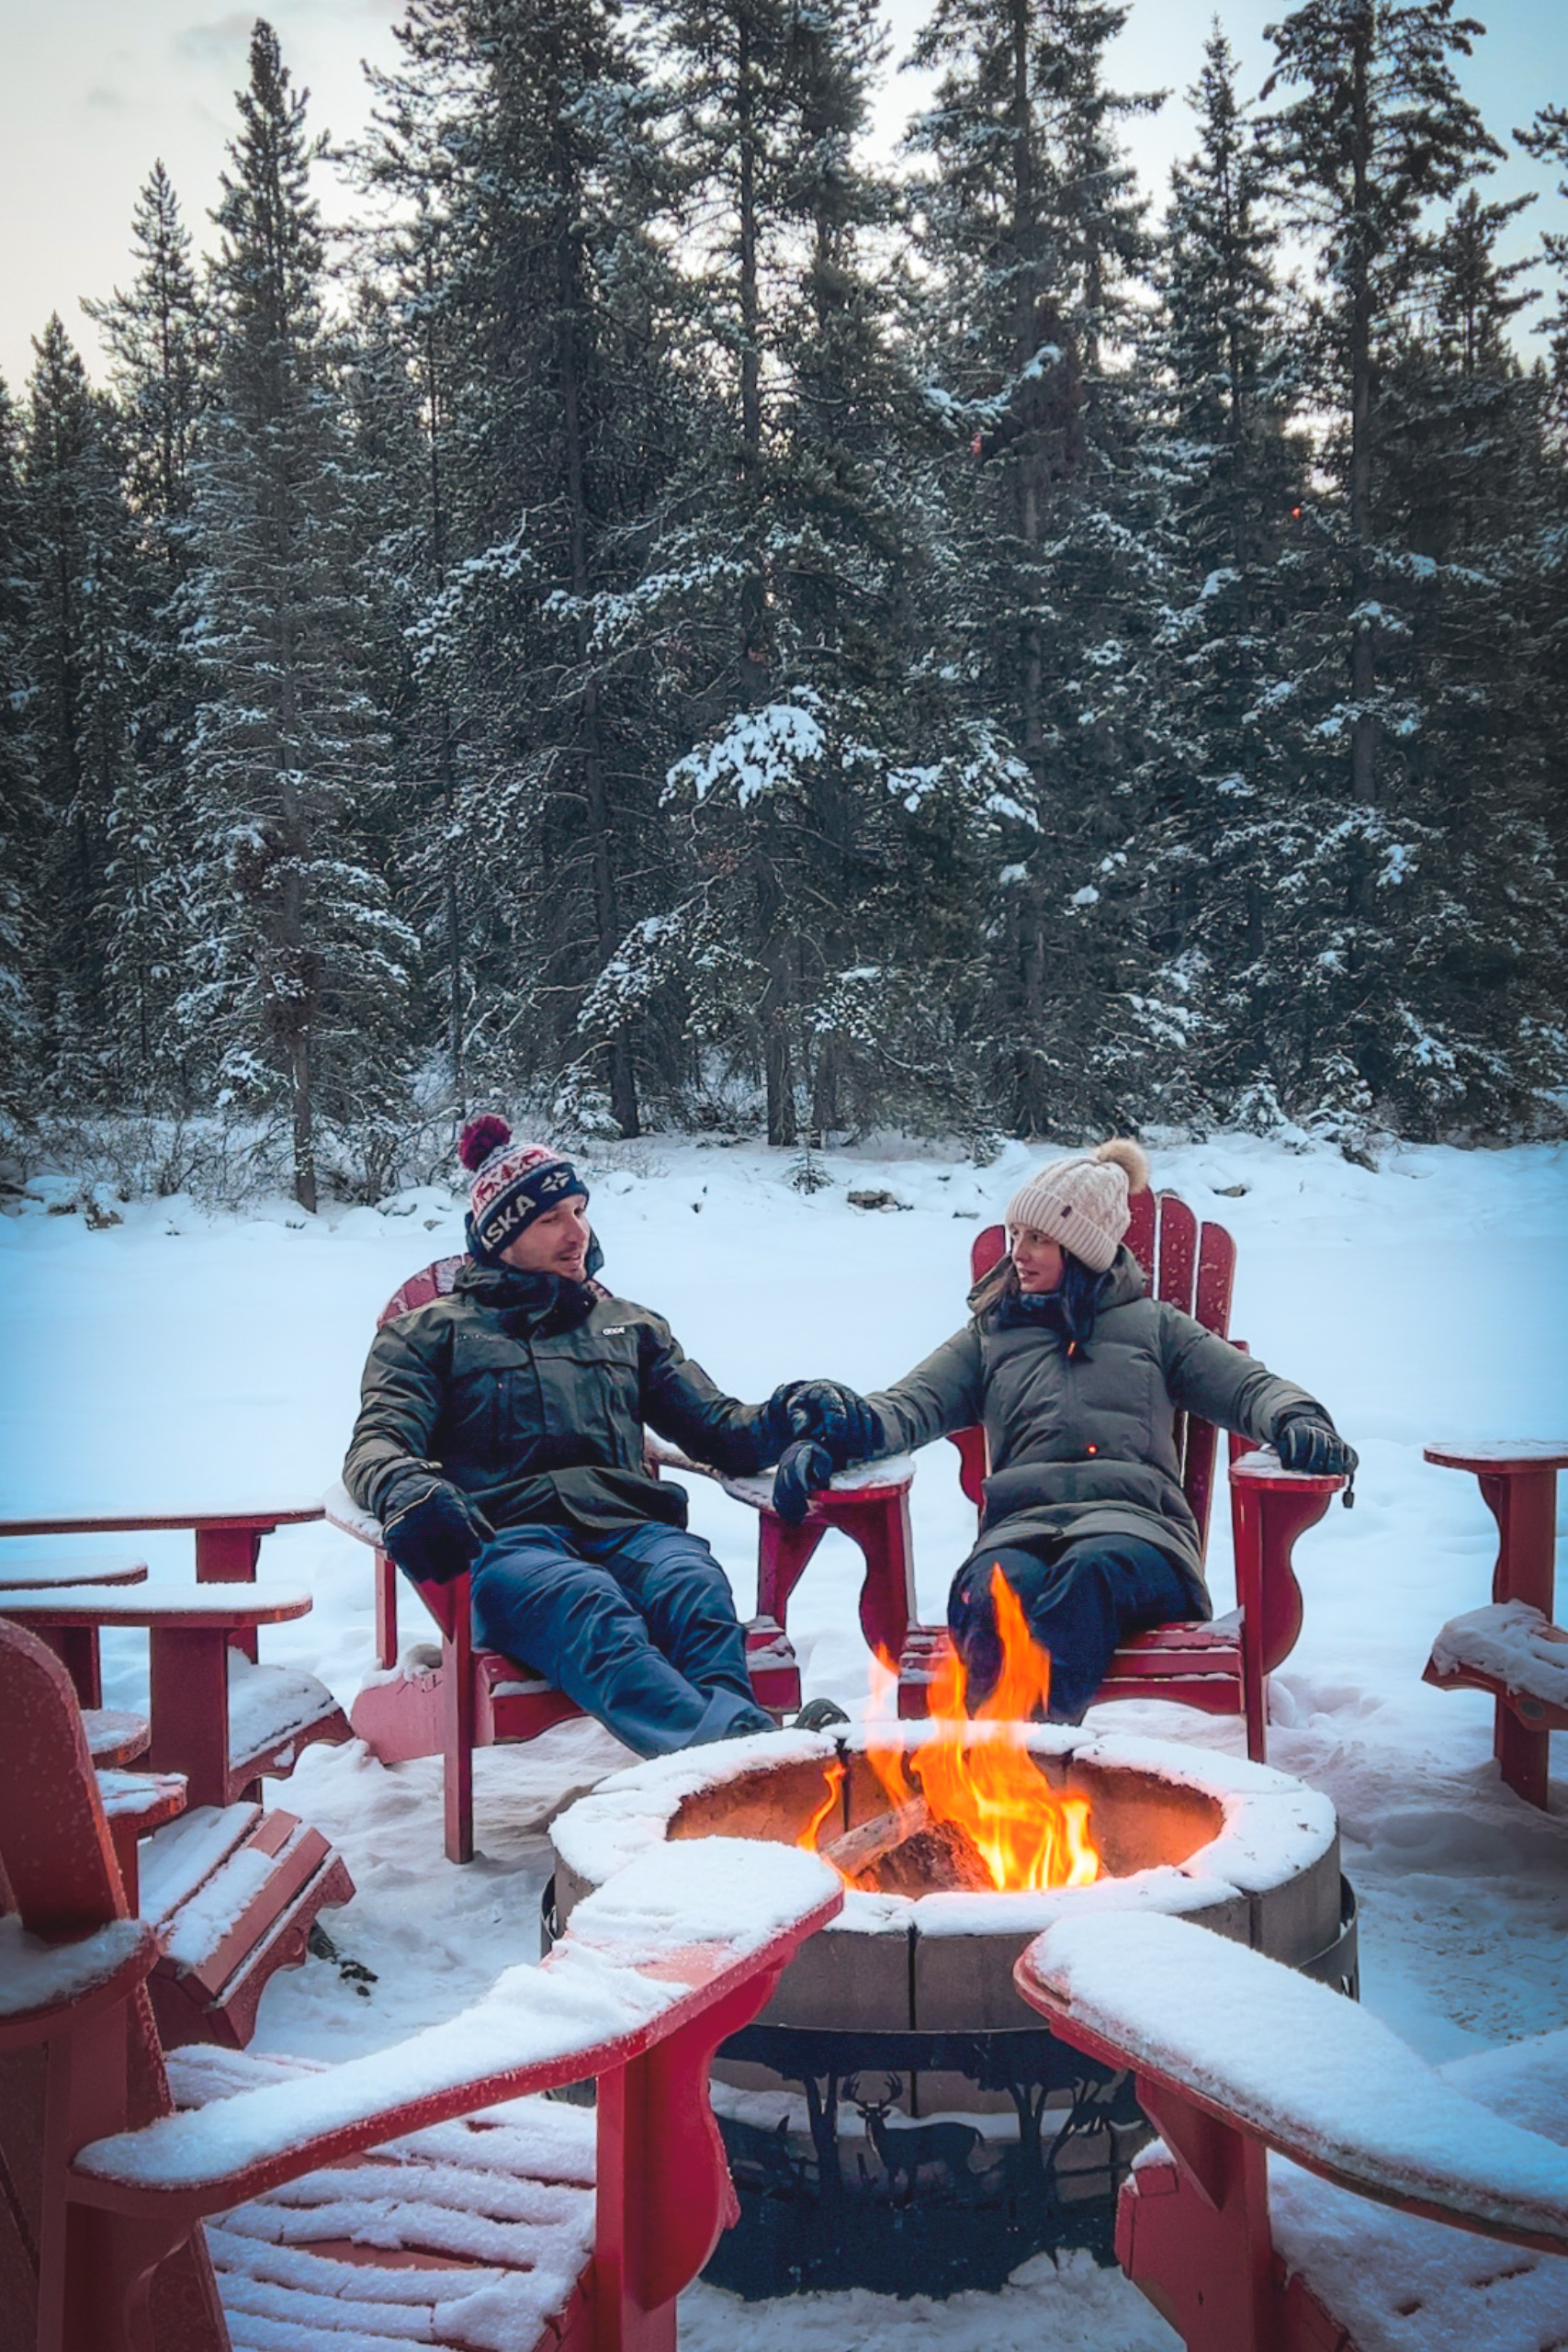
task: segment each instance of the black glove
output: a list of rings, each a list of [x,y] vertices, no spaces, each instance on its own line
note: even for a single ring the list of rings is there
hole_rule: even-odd
[[[460,1491],[421,1465],[395,1475],[379,1496],[383,1548],[400,1567],[417,1581],[449,1582],[468,1570],[494,1533],[485,1515]]]
[[[1359,1457],[1321,1412],[1297,1407],[1282,1415],[1275,1428],[1272,1441],[1281,1466],[1289,1470],[1322,1475],[1353,1476]]]
[[[774,1475],[772,1499],[773,1510],[787,1526],[798,1526],[806,1518],[812,1493],[828,1486],[835,1464],[827,1446],[808,1437],[791,1443],[784,1453]]]
[[[878,1414],[855,1390],[829,1380],[792,1383],[787,1410],[795,1437],[812,1439],[827,1450],[836,1469],[887,1451],[886,1435]]]

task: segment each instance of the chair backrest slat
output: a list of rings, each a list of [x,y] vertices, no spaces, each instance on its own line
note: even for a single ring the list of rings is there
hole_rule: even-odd
[[[75,1696],[65,1668],[42,1642],[20,1626],[0,1619],[0,1871],[9,1901],[28,1931],[49,1942],[72,1940],[130,1915]]]
[[[434,1261],[407,1279],[392,1295],[377,1317],[378,1329],[395,1317],[452,1292],[457,1273],[466,1261],[462,1253]]]
[[[1235,1261],[1235,1239],[1224,1227],[1206,1222],[1200,1227],[1193,1211],[1177,1194],[1145,1192],[1133,1197],[1126,1245],[1143,1269],[1153,1295],[1191,1315],[1216,1336],[1227,1337]],[[1179,1412],[1174,1433],[1185,1495],[1198,1525],[1201,1543],[1206,1545],[1218,1436],[1213,1425]],[[983,1430],[955,1432],[952,1441],[959,1450],[961,1487],[978,1510],[987,1467]],[[971,1279],[977,1283],[1006,1253],[1006,1228],[994,1225],[977,1235],[971,1250]]]

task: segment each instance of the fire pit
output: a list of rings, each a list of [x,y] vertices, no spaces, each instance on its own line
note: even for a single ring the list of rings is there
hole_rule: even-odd
[[[1016,1722],[873,1724],[838,1737],[789,1735],[724,1745],[636,1767],[609,1780],[555,1823],[555,1911],[562,1925],[578,1901],[649,1843],[719,1834],[817,1846],[850,1881],[843,1914],[799,1953],[756,2024],[726,2044],[716,2070],[716,2099],[741,2198],[743,2225],[722,2241],[708,2275],[750,2294],[857,2283],[900,2293],[997,2286],[1019,2262],[1047,2245],[1088,2245],[1107,2260],[1115,2191],[1146,2130],[1124,2080],[1056,2042],[1013,1989],[1011,1966],[1027,1941],[1066,1908],[1102,1907],[1174,1911],[1354,1993],[1357,1958],[1353,1900],[1339,1873],[1337,1822],[1328,1800],[1279,1771],[1182,1745]],[[1037,1876],[1019,1892],[996,1876],[1004,1827]],[[953,1776],[987,1794],[958,1820],[949,1802]]]

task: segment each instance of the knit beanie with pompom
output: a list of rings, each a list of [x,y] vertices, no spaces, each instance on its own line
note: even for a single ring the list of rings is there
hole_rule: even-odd
[[[587,1201],[589,1191],[565,1155],[552,1146],[514,1140],[507,1121],[494,1114],[484,1114],[468,1123],[459,1139],[458,1157],[464,1166],[473,1171],[468,1232],[470,1252],[483,1263],[499,1264],[502,1252],[537,1217],[572,1195]]]
[[[1116,1136],[1100,1145],[1091,1156],[1053,1163],[1028,1180],[1009,1204],[1005,1218],[1010,1233],[1022,1227],[1032,1227],[1097,1273],[1110,1269],[1131,1219],[1130,1195],[1146,1190],[1151,1171],[1147,1156],[1134,1140]]]

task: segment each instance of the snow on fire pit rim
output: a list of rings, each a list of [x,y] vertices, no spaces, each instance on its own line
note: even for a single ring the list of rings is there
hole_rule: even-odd
[[[824,1933],[907,1933],[912,1924],[925,1936],[1034,1933],[1061,1916],[1089,1908],[1187,1913],[1232,1898],[1263,1895],[1315,1865],[1337,1838],[1337,1815],[1328,1797],[1280,1770],[1223,1753],[1140,1736],[1087,1733],[1076,1726],[1032,1724],[1024,1732],[1031,1754],[1147,1774],[1211,1797],[1222,1807],[1222,1827],[1180,1865],[1162,1864],[1083,1887],[1028,1893],[934,1893],[917,1897],[848,1889],[842,1912]],[[940,1735],[934,1724],[905,1722],[894,1725],[846,1726],[830,1733],[760,1735],[642,1762],[612,1775],[558,1816],[549,1832],[558,1860],[582,1882],[599,1886],[639,1854],[667,1839],[671,1822],[687,1798],[742,1779],[762,1767],[831,1761],[896,1733],[904,1747],[918,1746]],[[997,1727],[976,1724],[976,1736],[994,1737]]]

